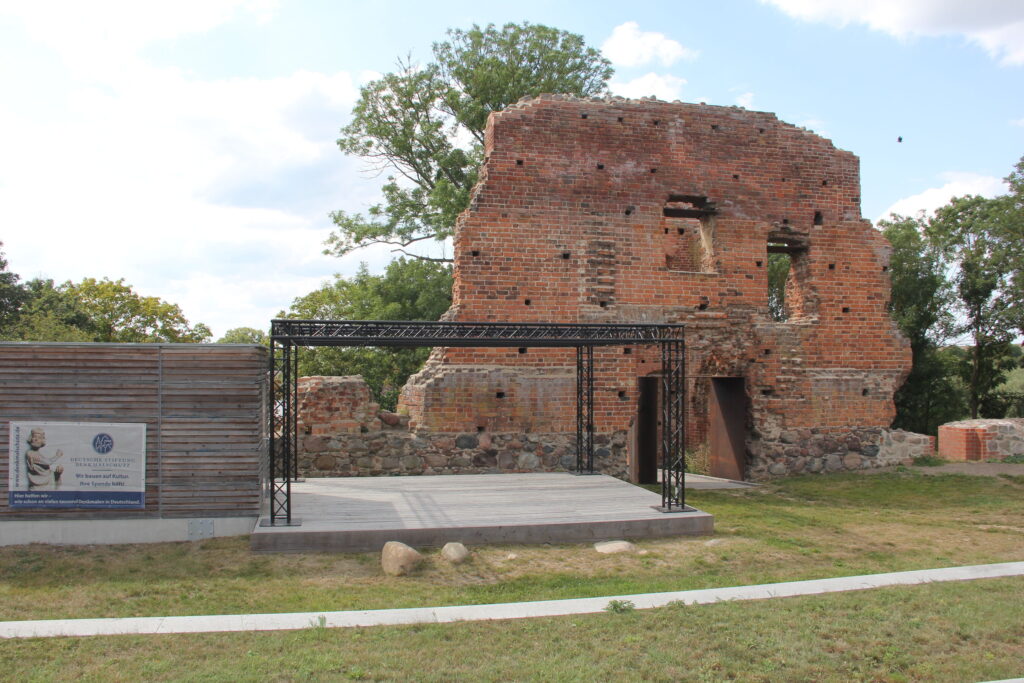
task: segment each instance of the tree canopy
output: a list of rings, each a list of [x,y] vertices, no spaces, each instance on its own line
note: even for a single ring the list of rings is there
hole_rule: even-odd
[[[467,205],[478,175],[487,116],[526,96],[555,93],[589,96],[605,93],[612,70],[609,62],[594,48],[587,47],[581,36],[538,24],[509,24],[497,29],[494,25],[448,30],[448,40],[433,44],[434,62],[418,66],[409,58],[399,61],[398,70],[363,86],[350,123],[343,128],[337,143],[343,152],[366,159],[374,172],[389,173],[382,189],[383,202],[370,208],[367,215],[337,211],[330,215],[336,227],[327,241],[325,252],[340,256],[373,243],[389,244],[401,253],[420,258],[405,249],[424,240],[442,240],[451,235],[458,215]]]
[[[915,367],[897,395],[897,426],[933,433],[938,424],[965,416],[1002,417],[1008,402],[999,394],[1008,371],[1019,365],[1019,354],[1012,342],[1024,329],[1024,157],[1007,179],[1009,193],[993,198],[970,196],[953,198],[931,218],[894,216],[879,225],[893,245],[891,309],[895,319],[911,342]],[[942,344],[952,341],[968,345],[941,348]]]
[[[335,280],[295,300],[287,313],[282,312],[279,317],[349,320],[437,320],[450,307],[452,280],[450,266],[420,260],[400,258],[390,263],[383,275],[371,275],[364,263],[353,278],[335,276]],[[352,348],[319,347],[301,352],[299,363],[299,376],[362,374],[382,407],[393,410],[396,406],[399,391],[410,375],[418,371],[429,354],[430,348],[399,349],[370,347]]]
[[[58,286],[51,279],[35,279],[18,286],[16,310],[5,314],[0,325],[0,338],[7,340],[30,341],[150,342],[202,342],[210,339],[210,331],[203,323],[190,324],[178,306],[158,298],[140,295],[122,279],[117,280],[86,278],[77,283],[68,281]]]

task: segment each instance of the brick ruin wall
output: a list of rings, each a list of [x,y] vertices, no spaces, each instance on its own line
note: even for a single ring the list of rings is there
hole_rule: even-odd
[[[944,459],[954,461],[975,461],[1000,460],[1008,456],[1024,455],[1024,418],[1007,418],[1005,419],[976,419],[953,422],[940,426],[938,430],[938,456]]]
[[[613,98],[598,100],[542,95],[492,115],[486,131],[485,161],[468,210],[460,216],[455,232],[453,305],[444,318],[451,321],[626,323],[682,323],[686,325],[687,445],[693,449],[707,440],[711,377],[742,378],[748,399],[746,476],[754,479],[793,472],[863,468],[903,461],[929,449],[926,437],[887,430],[894,414],[893,394],[910,370],[910,349],[888,315],[890,245],[860,214],[859,159],[811,132],[779,121],[774,115],[737,108]],[[379,434],[385,453],[422,453],[420,463],[387,467],[370,459],[324,472],[489,471],[496,469],[559,469],[573,449],[575,426],[575,357],[572,349],[484,349],[438,348],[403,390],[399,408],[410,421],[401,445],[388,445],[400,432],[368,428],[357,441]],[[637,409],[638,379],[661,372],[658,347],[595,348],[595,426],[599,445],[598,466],[621,476],[626,472]],[[774,322],[768,308],[768,247],[789,253],[792,265],[786,288],[787,321]]]

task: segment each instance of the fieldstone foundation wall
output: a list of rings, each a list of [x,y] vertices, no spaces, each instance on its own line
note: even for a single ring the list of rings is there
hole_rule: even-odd
[[[484,473],[575,470],[575,435],[561,433],[539,434],[505,433],[419,433],[402,428],[357,434],[340,434],[330,437],[300,437],[299,471],[302,476],[313,477]],[[626,432],[595,435],[595,470],[622,478],[626,478]]]
[[[1024,454],[1024,418],[1009,418],[1005,419],[978,419],[953,422],[940,426],[938,430],[939,456],[947,460],[964,461],[984,461],[990,459],[1002,459],[1009,456]]]
[[[748,474],[751,479],[760,479],[791,474],[829,472],[875,468],[910,463],[914,458],[935,454],[935,437],[905,431],[876,428],[854,428],[846,431],[824,431],[815,429],[786,430],[774,435],[772,439],[764,438],[748,442],[748,454],[751,462]]]

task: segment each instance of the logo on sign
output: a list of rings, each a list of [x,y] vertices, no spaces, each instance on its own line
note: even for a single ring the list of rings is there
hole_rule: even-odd
[[[95,451],[100,454],[106,454],[113,450],[114,444],[113,438],[108,433],[98,433],[93,439],[92,446]]]

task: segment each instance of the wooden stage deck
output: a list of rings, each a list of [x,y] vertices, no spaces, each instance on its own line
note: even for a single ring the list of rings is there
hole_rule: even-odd
[[[251,537],[251,548],[260,551],[337,551],[341,552],[378,551],[386,541],[397,540],[413,546],[439,546],[453,540],[467,544],[592,542],[599,540],[709,534],[713,532],[713,516],[698,510],[666,514],[652,508],[661,504],[660,495],[606,475],[578,476],[566,473],[531,473],[310,479],[292,484],[292,511],[301,524],[289,527],[257,525]]]

